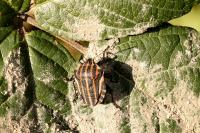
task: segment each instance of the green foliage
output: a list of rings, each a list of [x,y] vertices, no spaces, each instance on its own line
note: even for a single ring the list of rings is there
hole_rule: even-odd
[[[155,89],[154,96],[158,96],[167,95],[167,93],[171,91],[182,81],[186,83],[188,88],[194,91],[194,93],[198,96],[200,92],[199,83],[200,78],[198,73],[200,69],[199,61],[200,63],[198,44],[199,46],[199,37],[198,33],[187,28],[167,27],[163,27],[158,29],[152,32],[151,31],[141,35],[122,38],[121,37],[120,42],[117,46],[118,54],[118,59],[123,62],[127,62],[130,60],[136,60],[141,67],[140,72],[136,73],[138,81],[138,87],[142,89],[146,89],[152,91],[151,89]]]
[[[199,99],[200,90],[199,85],[200,58],[199,57],[199,33],[191,29],[187,28],[166,26],[162,26],[153,31],[150,31],[141,35],[122,38],[120,39],[120,43],[118,44],[116,49],[118,50],[117,54],[119,58],[118,59],[124,62],[126,62],[133,66],[134,76],[135,81],[137,85],[136,90],[132,92],[130,100],[131,107],[133,112],[131,114],[131,119],[135,119],[132,126],[140,131],[148,129],[156,132],[160,132],[160,119],[166,118],[166,114],[162,112],[170,112],[170,108],[175,108],[176,111],[181,110],[186,113],[186,116],[191,113],[186,110],[189,108],[196,112],[192,119],[196,118],[199,110],[192,106],[198,104],[194,101],[191,101],[191,104],[184,106],[186,102],[179,99],[187,99],[188,95],[192,95],[193,99]],[[140,125],[147,125],[143,129]],[[151,116],[151,119],[146,117],[147,115]],[[148,112],[144,111],[148,109]],[[176,118],[176,114],[175,116],[172,118]]]
[[[16,12],[10,7],[6,4],[7,3],[1,0],[0,1],[0,28],[2,33],[2,29],[4,26],[8,26],[13,22],[9,20],[12,20],[13,18],[16,14]],[[0,38],[2,38],[1,36]]]
[[[65,71],[70,72],[72,72],[74,70],[73,65],[75,61],[68,51],[65,48],[55,41],[55,39],[49,35],[43,32],[39,31],[35,31],[26,35],[26,40],[30,48],[31,48],[37,51],[41,54],[48,58],[49,58],[54,62],[58,64],[61,68],[65,69]],[[45,44],[45,48],[44,46]]]
[[[131,131],[129,123],[129,119],[125,118],[122,120],[121,127],[121,133],[131,133]]]
[[[14,49],[18,48],[21,42],[20,36],[16,30],[14,30],[5,38],[7,39],[3,39],[5,40],[1,43],[0,48],[2,56],[3,56],[4,62],[4,64],[9,55],[10,51],[14,50]]]
[[[35,0],[35,3],[38,4],[42,3],[46,1],[49,1],[47,0]]]
[[[76,132],[76,117],[78,122],[84,122],[83,125],[79,124],[80,131],[93,125],[99,126],[94,128],[99,128],[106,129],[101,114],[98,109],[104,109],[105,115],[118,121],[109,124],[116,124],[113,130],[119,130],[124,133],[135,132],[178,132],[185,132],[182,126],[190,124],[187,130],[195,129],[199,130],[198,123],[199,109],[198,104],[200,92],[200,37],[199,33],[189,28],[171,26],[163,23],[180,16],[190,11],[192,7],[200,2],[199,0],[179,0],[171,1],[167,0],[163,1],[153,0],[149,1],[129,0],[35,0],[35,6],[29,14],[33,15],[37,24],[36,27],[41,29],[32,29],[26,32],[26,22],[30,22],[23,16],[29,9],[31,0],[0,0],[0,116],[3,124],[8,121],[14,123],[5,125],[0,125],[0,131],[7,128],[9,131],[13,129],[12,124],[22,131],[24,127],[31,132]],[[86,43],[97,44],[99,50],[104,46],[100,44],[108,45],[111,39],[119,39],[108,48],[117,56],[115,63],[118,64],[114,68],[113,78],[109,85],[114,88],[113,93],[123,109],[118,112],[111,104],[105,103],[96,107],[84,107],[71,101],[73,100],[72,91],[69,82],[78,63],[73,55],[62,45],[65,41],[61,42],[61,38],[66,39],[70,38],[76,41],[89,41]],[[185,124],[182,120],[183,116],[187,116]],[[118,81],[113,83],[112,80]]]
[[[43,32],[39,31],[35,31],[28,34],[26,36],[27,43],[29,47],[29,53],[31,65],[34,77],[35,85],[36,97],[39,102],[54,110],[58,111],[62,114],[69,114],[71,111],[71,106],[69,102],[69,99],[66,97],[68,93],[68,82],[69,74],[70,70],[74,67],[72,67],[75,62],[75,61],[71,56],[68,51],[55,41],[54,38]],[[43,47],[45,44],[45,48]]]
[[[3,73],[3,59],[1,53],[0,55],[0,78],[2,81]],[[1,83],[1,82],[0,81],[0,83]]]
[[[182,131],[180,127],[175,120],[171,119],[167,119],[166,122],[161,124],[161,133],[181,133]]]
[[[152,123],[153,127],[154,125],[155,131],[157,133],[159,133],[160,132],[159,119],[156,113],[157,112],[153,112],[151,119]]]
[[[5,120],[10,119],[15,120],[19,120],[23,118],[33,123],[28,125],[31,129],[34,124],[34,121],[40,117],[35,114],[35,111],[48,110],[52,110],[59,113],[59,115],[66,116],[71,113],[71,105],[67,97],[68,93],[68,80],[70,75],[74,69],[75,61],[68,51],[62,46],[56,42],[55,38],[43,32],[39,31],[32,32],[28,34],[24,37],[19,31],[21,30],[19,18],[19,14],[27,10],[29,6],[30,1],[0,1],[0,72],[0,115],[5,118]],[[55,114],[49,113],[48,118],[51,121],[47,122],[47,120],[39,122],[40,126],[45,125],[46,121],[49,125],[45,128],[49,130],[49,129],[53,123],[58,123],[52,118],[57,117]],[[9,124],[4,128],[11,128]],[[25,115],[29,115],[31,117],[24,117]],[[46,48],[43,47],[43,44],[46,44]],[[34,105],[42,104],[38,107]],[[39,131],[39,129],[35,129],[33,130]],[[41,114],[38,111],[37,114]]]
[[[66,98],[65,100],[65,95],[58,93],[60,92],[55,91],[47,85],[43,85],[45,84],[39,81],[37,81],[36,84],[37,84],[36,91],[36,97],[38,100],[39,101],[50,108],[54,110],[58,110],[61,114],[69,114],[71,111],[71,107],[69,102]]]
[[[30,5],[30,1],[32,0],[9,0],[5,1],[10,7],[16,11],[22,12],[26,11],[29,7]]]
[[[67,0],[62,1],[60,0],[55,0],[46,2],[37,6],[35,13],[36,20],[41,27],[50,33],[65,38],[69,37],[70,38],[78,40],[85,40],[89,41],[94,40],[98,40],[137,34],[142,33],[149,27],[154,27],[175,17],[181,16],[190,10],[193,5],[194,0],[190,0],[184,1],[180,0],[172,1],[163,1],[161,2],[157,0],[146,1],[134,0],[77,0],[79,1]]]
[[[14,27],[11,26],[7,27],[0,27],[0,34],[1,34],[0,38],[0,42],[1,42],[12,32],[13,28]]]
[[[66,113],[66,114],[70,112],[70,105],[68,99],[65,98],[68,92],[68,85],[67,83],[68,73],[69,72],[65,71],[70,69],[69,63],[71,65],[75,62],[71,56],[70,57],[69,53],[60,47],[56,47],[58,44],[57,45],[54,39],[48,35],[42,32],[36,31],[37,32],[32,32],[26,36],[27,42],[29,47],[29,51],[30,59],[34,77],[36,88],[36,97],[40,102],[49,107],[52,109],[61,111],[62,113]],[[46,46],[45,48],[40,44],[45,44]]]

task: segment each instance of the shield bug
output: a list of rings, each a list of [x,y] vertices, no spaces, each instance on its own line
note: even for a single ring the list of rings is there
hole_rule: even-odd
[[[88,59],[83,63],[82,63],[78,69],[79,70],[76,70],[74,74],[75,76],[75,82],[77,86],[78,92],[81,97],[86,104],[94,106],[97,104],[102,102],[105,96],[106,92],[106,87],[104,79],[104,72],[92,59]]]

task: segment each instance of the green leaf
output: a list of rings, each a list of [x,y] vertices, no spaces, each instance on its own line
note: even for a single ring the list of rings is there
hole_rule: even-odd
[[[130,96],[131,115],[131,125],[134,132],[141,132],[145,131],[154,132],[160,130],[160,125],[164,119],[168,119],[168,114],[175,112],[183,112],[179,114],[169,115],[177,122],[183,122],[182,116],[191,116],[183,126],[190,124],[189,130],[195,128],[198,121],[196,118],[199,114],[198,102],[200,91],[200,48],[200,38],[199,33],[189,28],[167,26],[163,26],[158,28],[150,30],[146,33],[141,35],[121,38],[116,46],[118,60],[126,63],[132,67],[134,80],[136,85]]]
[[[33,95],[29,95],[32,93],[32,87],[29,81],[27,67],[25,59],[26,59],[23,52],[22,47],[16,49],[14,49],[7,54],[7,56],[4,56],[4,77],[0,89],[1,102],[0,109],[0,114],[1,118],[2,116],[6,117],[8,113],[9,115],[13,117],[14,120],[20,119],[26,112],[29,108],[30,106],[33,102]]]
[[[13,28],[14,27],[10,26],[8,27],[0,27],[0,44],[1,42],[2,41],[12,32]]]
[[[73,63],[75,63],[75,61],[68,51],[61,45],[56,42],[54,38],[43,32],[37,31],[36,32],[32,32],[26,36],[26,40],[31,48],[35,49],[48,58],[49,58],[54,61],[54,62],[58,64],[68,72],[72,72],[74,69],[73,64],[74,66],[77,65]]]
[[[199,1],[189,0],[180,0],[172,1],[168,0],[160,2],[157,0],[146,1],[132,0],[79,0],[75,1],[71,0],[54,0],[48,1],[38,5],[35,9],[35,17],[38,24],[44,29],[53,35],[60,36],[64,38],[71,38],[77,40],[88,40],[86,41],[94,40],[98,40],[116,37],[121,37],[129,35],[133,35],[143,33],[147,28],[156,26],[173,18],[181,16],[186,13],[189,12],[194,3],[200,2]]]
[[[35,31],[26,35],[26,39],[28,44],[30,57],[31,65],[33,72],[35,82],[36,90],[36,97],[39,102],[54,110],[58,110],[61,114],[69,114],[71,111],[71,106],[67,97],[68,91],[68,83],[67,79],[69,79],[69,72],[73,69],[74,69],[73,65],[75,65],[75,61],[67,51],[59,44],[54,40],[54,38],[43,32],[39,31]]]
[[[161,124],[161,132],[166,133],[181,133],[182,131],[180,127],[175,120],[171,119],[167,119],[166,122]]]
[[[7,113],[6,108],[10,105],[6,106],[4,104],[8,98],[9,96],[8,91],[13,89],[13,87],[11,85],[9,89],[7,82],[12,82],[13,78],[13,75],[16,73],[14,71],[17,69],[15,68],[9,68],[9,60],[12,60],[12,52],[16,50],[19,46],[21,42],[21,40],[20,36],[17,31],[13,30],[13,27],[11,26],[7,27],[0,27],[0,34],[1,32],[0,41],[0,104],[2,104],[2,107],[1,105],[0,110],[3,112],[0,112],[1,116]],[[8,71],[12,71],[12,75],[9,75]],[[14,65],[11,63],[13,65],[12,67],[16,66]],[[18,58],[14,59],[17,60],[17,59]],[[14,88],[15,88],[17,86],[13,85],[16,86]],[[21,107],[20,105],[19,107]],[[10,70],[11,69],[13,70]]]
[[[7,84],[5,79],[3,78],[1,78],[0,81],[0,105],[5,101],[7,100],[8,96],[6,93],[7,89]],[[1,114],[1,113],[0,112],[0,114]]]
[[[4,60],[5,61],[6,61],[8,56],[9,56],[10,52],[15,49],[18,48],[21,42],[21,38],[17,31],[15,30],[13,31],[7,36],[6,37],[1,43],[0,48],[2,55],[2,56]],[[10,31],[11,30],[7,31],[10,32]]]
[[[117,46],[118,52],[118,56],[122,62],[131,61],[137,61],[139,62],[132,67],[141,67],[136,74],[138,82],[140,82],[142,86],[137,86],[147,90],[151,90],[153,86],[155,91],[153,96],[164,95],[171,91],[176,85],[183,81],[187,84],[188,88],[192,90],[198,96],[200,93],[200,74],[199,76],[200,65],[199,48],[198,50],[199,44],[199,37],[198,33],[187,28],[167,27],[155,32],[148,33],[141,35],[128,37],[120,39],[120,43]],[[148,86],[151,84],[151,87]]]
[[[3,63],[3,59],[0,51],[0,80],[2,79],[3,75],[3,68],[4,64]],[[1,81],[0,82],[1,84]]]
[[[47,0],[35,0],[36,4],[38,4],[42,3],[46,1],[49,1]]]
[[[17,12],[20,11],[18,12],[23,12],[27,10],[29,8],[30,2],[32,0],[2,0],[4,1],[13,9]]]
[[[12,51],[13,51],[18,47],[20,43],[20,39],[19,35],[16,30],[15,32],[13,29],[13,27],[0,27],[0,32],[2,33],[0,37],[0,105],[1,103],[0,110],[1,110],[0,113],[1,116],[5,115],[7,113],[7,109],[5,108],[11,108],[9,102],[5,101],[7,100],[9,96],[8,95],[8,91],[13,89],[13,87],[11,85],[9,89],[8,86],[7,82],[12,82],[13,75],[9,75],[8,71],[11,71],[8,69],[12,69],[13,68],[9,68],[9,61],[11,57],[10,56],[12,55]],[[14,75],[16,69],[14,68],[15,69],[11,70]],[[18,106],[21,107],[23,106]]]
[[[11,27],[5,28],[4,26],[5,32],[1,38],[5,40],[2,40],[0,45],[1,61],[1,66],[2,64],[1,70],[2,74],[0,88],[0,102],[1,100],[0,109],[0,115],[5,117],[8,113],[9,114],[15,118],[13,119],[20,119],[25,113],[33,102],[33,95],[29,94],[32,93],[32,85],[30,81],[29,76],[30,71],[28,70],[27,55],[24,49],[24,43],[19,33],[15,30],[11,31],[12,29]]]
[[[0,1],[0,27],[8,26],[14,22],[9,20],[12,20],[13,18],[16,14],[16,12],[11,8],[7,5],[7,3],[1,0]]]
[[[28,46],[26,44],[22,39],[19,33],[10,27],[2,27],[7,32],[2,32],[2,37],[0,45],[0,75],[0,116],[6,120],[13,121],[18,120],[23,121],[27,121],[30,123],[27,128],[33,128],[35,124],[42,126],[46,125],[45,129],[50,130],[56,128],[51,124],[59,124],[62,120],[63,126],[67,126],[66,121],[60,119],[61,118],[70,114],[71,112],[71,104],[68,97],[68,78],[70,78],[70,73],[72,72],[76,65],[75,61],[64,47],[57,43],[54,38],[49,35],[45,33],[40,31],[36,31],[26,34],[25,38],[27,42]],[[50,114],[46,113],[51,121],[48,122],[44,121],[36,122],[35,119],[39,119],[38,116],[34,115],[36,110],[39,111],[43,108],[47,109],[45,110],[50,110]],[[39,100],[40,107],[35,107]],[[4,127],[10,129],[9,124]],[[59,121],[54,119],[59,116],[59,117]],[[39,131],[39,129],[35,129],[35,131]],[[34,114],[31,117],[30,114]],[[37,112],[38,114],[41,112]]]
[[[71,112],[71,106],[69,100],[65,98],[65,95],[56,91],[52,88],[51,88],[47,85],[46,85],[38,80],[36,80],[36,86],[37,84],[36,92],[36,96],[40,103],[41,103],[47,106],[55,111],[59,111],[61,115],[62,114],[70,114]],[[67,86],[60,86],[62,87],[66,89],[67,89]]]
[[[23,0],[23,2],[19,11],[20,13],[24,12],[28,10],[30,6],[31,0]]]
[[[4,93],[7,88],[6,89],[6,85],[3,73],[4,66],[3,59],[0,51],[0,104],[4,102],[2,101],[5,101],[6,97]]]
[[[16,120],[22,117],[22,114],[24,110],[22,109],[26,108],[25,105],[25,100],[22,94],[19,94],[22,92],[17,91],[19,92],[15,93],[15,95],[14,95],[2,103],[0,107],[0,114],[1,118],[2,116],[6,117],[4,116],[8,113],[6,112],[10,112],[13,114],[11,114],[14,118]]]
[[[0,51],[0,105],[6,100],[8,96],[7,97],[7,93],[6,95],[5,93],[7,89],[7,85],[6,82],[4,78],[3,71],[4,66],[3,59]]]

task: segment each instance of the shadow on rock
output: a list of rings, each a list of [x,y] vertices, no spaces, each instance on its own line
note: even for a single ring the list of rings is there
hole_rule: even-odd
[[[112,101],[112,95],[114,101],[118,101],[122,99],[124,99],[129,96],[131,92],[135,85],[135,83],[133,79],[132,71],[132,67],[122,62],[116,61],[115,60],[110,58],[106,58],[99,62],[98,65],[103,69],[104,73],[105,80],[107,93],[103,103],[105,104],[113,102]]]

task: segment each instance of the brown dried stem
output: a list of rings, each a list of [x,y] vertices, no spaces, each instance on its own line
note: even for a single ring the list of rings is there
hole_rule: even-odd
[[[83,54],[85,54],[87,52],[87,48],[81,45],[77,42],[69,39],[65,39],[61,37],[57,36],[55,36],[59,41],[64,42],[61,44],[65,45],[69,45],[77,50]],[[31,18],[33,17],[28,16],[27,19],[27,23],[28,23],[42,30],[44,30],[39,26],[38,25],[35,20],[36,19]],[[68,46],[63,46],[66,47]]]

